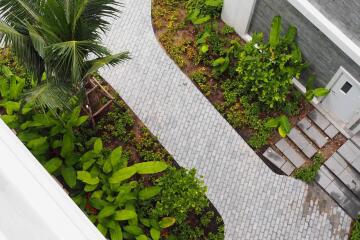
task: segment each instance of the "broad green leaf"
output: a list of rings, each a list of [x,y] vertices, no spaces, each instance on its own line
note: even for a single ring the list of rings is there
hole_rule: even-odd
[[[92,160],[89,160],[83,163],[83,170],[85,170],[85,171],[89,169],[96,161],[95,159],[90,159]]]
[[[122,147],[118,147],[112,151],[110,155],[110,157],[111,163],[114,168],[118,166],[121,162],[122,151]]]
[[[282,114],[279,118],[280,123],[280,127],[283,129],[286,134],[288,134],[290,132],[291,128],[291,124],[287,116],[283,115]]]
[[[165,217],[159,222],[159,226],[162,228],[166,228],[170,227],[175,224],[176,220],[175,218],[171,217]]]
[[[61,156],[65,158],[72,154],[74,150],[74,138],[73,134],[69,131],[67,131],[63,136],[63,144],[61,150]]]
[[[137,240],[148,240],[147,236],[145,235],[139,235],[141,236],[137,236],[136,239]]]
[[[103,149],[103,144],[101,139],[99,138],[97,138],[94,144],[94,153],[99,154]]]
[[[284,138],[287,136],[287,132],[285,130],[281,125],[278,129],[278,131],[281,137]]]
[[[122,230],[119,224],[115,224],[111,229],[110,227],[110,234],[111,240],[123,240],[123,235]]]
[[[224,63],[225,63],[225,58],[221,57],[217,59],[212,62],[212,66],[215,67],[220,65]]]
[[[286,33],[284,38],[287,43],[290,44],[294,42],[295,42],[297,34],[297,28],[294,26],[290,26],[288,29],[287,33]]]
[[[316,97],[320,97],[325,96],[329,94],[330,90],[326,88],[317,88],[315,89],[314,90],[314,94]]]
[[[19,102],[7,101],[8,102],[0,103],[0,106],[4,107],[6,109],[6,113],[9,115],[11,115],[15,112],[18,112],[20,108],[20,104]]]
[[[74,188],[76,185],[77,178],[75,169],[74,168],[70,166],[71,167],[66,167],[62,169],[62,177],[63,177],[65,182],[70,188]]]
[[[105,218],[111,216],[115,213],[117,207],[115,206],[113,206],[109,205],[111,206],[106,206],[99,212],[98,217],[100,219]]]
[[[201,53],[205,53],[208,52],[209,48],[210,47],[206,44],[205,44],[203,45],[202,45],[200,49]]]
[[[105,207],[106,206],[108,206],[106,205],[109,203],[104,200],[96,198],[90,198],[89,201],[92,207],[93,207],[97,209],[101,209]]]
[[[145,162],[134,164],[133,167],[135,167],[137,171],[137,173],[142,174],[153,174],[161,172],[167,169],[168,168],[168,164],[164,162],[160,161],[151,161],[149,162]]]
[[[0,77],[0,92],[1,96],[3,99],[7,99],[9,94],[9,84],[8,80],[2,77]]]
[[[269,38],[269,42],[271,47],[275,47],[279,44],[281,31],[281,17],[279,16],[275,16],[273,19],[271,26],[270,34]]]
[[[46,162],[44,166],[47,171],[51,174],[52,174],[58,170],[62,165],[62,160],[59,158],[52,158],[52,159],[47,162]]]
[[[211,16],[209,15],[208,15],[201,17],[197,18],[194,20],[192,20],[192,23],[196,25],[204,24],[205,23],[209,21],[210,19],[211,21]]]
[[[78,127],[80,126],[87,121],[89,117],[87,116],[80,116],[82,117],[78,118],[75,124],[75,126],[79,126]]]
[[[280,124],[278,118],[270,118],[265,124],[264,126],[268,128],[277,128],[279,125]]]
[[[84,188],[84,191],[87,192],[91,192],[95,190],[96,190],[96,189],[98,185],[99,184],[86,184]]]
[[[97,225],[97,229],[105,236],[107,235],[108,229],[100,223]]]
[[[151,226],[150,221],[150,219],[145,218],[141,218],[141,216],[139,219],[142,224],[147,227],[150,227]]]
[[[108,174],[109,173],[112,171],[112,166],[111,161],[112,160],[109,159],[105,160],[103,167],[103,171]]]
[[[148,200],[152,198],[158,194],[160,193],[161,189],[159,186],[154,186],[152,187],[148,187],[140,191],[139,192],[139,199],[145,201],[143,200]]]
[[[134,175],[136,174],[137,170],[138,169],[134,166],[129,167],[123,168],[114,173],[109,179],[109,182],[113,184],[116,184],[121,182],[130,178]]]
[[[223,0],[206,0],[205,3],[205,5],[213,7],[218,7],[222,6],[223,2]]]
[[[27,145],[30,149],[37,150],[35,149],[44,148],[42,147],[46,146],[48,147],[49,145],[47,141],[47,137],[39,137],[41,138],[34,139],[28,142]]]
[[[137,215],[135,211],[129,210],[120,210],[115,213],[114,219],[118,221],[123,221],[132,219],[137,217]]]
[[[0,118],[8,125],[11,123],[13,123],[17,121],[18,119],[19,118],[15,115],[1,115]]]
[[[150,231],[151,238],[154,240],[159,240],[160,238],[160,231],[154,228],[151,228]]]
[[[99,178],[97,177],[92,177],[90,173],[86,171],[77,171],[77,179],[78,179],[87,184],[94,185],[99,183]]]
[[[143,234],[143,230],[139,227],[137,226],[127,225],[129,226],[125,226],[124,229],[127,232],[135,236],[139,236],[139,235]]]

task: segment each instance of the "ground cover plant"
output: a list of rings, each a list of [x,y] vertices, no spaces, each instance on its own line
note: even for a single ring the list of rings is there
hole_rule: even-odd
[[[294,174],[294,177],[307,183],[313,183],[315,180],[317,173],[320,169],[321,165],[326,161],[321,153],[317,153],[313,158],[313,162],[310,164],[306,166],[304,166],[296,170]]]
[[[356,221],[353,222],[352,227],[351,233],[350,236],[350,240],[359,240],[360,238],[360,218],[359,216],[356,220]]]
[[[56,177],[79,207],[83,210],[103,235],[112,240],[131,239],[143,240],[148,239],[225,239],[222,219],[205,196],[206,188],[202,180],[195,176],[195,170],[188,170],[178,167],[173,159],[117,95],[115,104],[111,105],[104,113],[96,117],[96,126],[92,125],[76,97],[71,98],[72,112],[59,112],[55,116],[51,110],[42,108],[31,102],[24,101],[22,93],[35,87],[37,83],[14,59],[7,48],[0,51],[0,109],[1,119],[8,124],[49,173]],[[102,95],[94,93],[90,96],[92,105],[102,104]],[[110,87],[103,82],[105,88],[115,94]]]
[[[308,66],[304,61],[300,50],[296,43],[297,29],[292,26],[287,29],[281,29],[281,17],[275,17],[269,29],[269,39],[265,40],[262,33],[254,34],[251,42],[247,43],[240,39],[233,29],[220,20],[222,1],[202,0],[182,0],[178,1],[162,0],[154,0],[152,13],[153,23],[157,37],[171,57],[229,122],[252,147],[260,153],[264,150],[266,146],[275,142],[281,137],[285,137],[294,123],[312,109],[300,92],[293,88],[292,81],[294,77],[299,78]],[[307,96],[309,102],[313,97],[327,93],[322,89],[309,88]]]

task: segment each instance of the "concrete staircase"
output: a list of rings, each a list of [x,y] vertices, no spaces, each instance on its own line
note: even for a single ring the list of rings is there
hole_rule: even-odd
[[[287,175],[289,175],[297,168],[301,167],[305,162],[309,161],[314,155],[334,138],[340,132],[321,114],[315,109],[299,122],[291,131],[286,138],[282,139],[276,143],[274,148],[269,147],[262,155]],[[316,181],[352,218],[356,218],[360,213],[360,133],[345,142],[324,164],[321,168],[316,177]]]
[[[295,169],[300,167],[307,162],[311,161],[310,159],[322,148],[328,143],[330,139],[334,138],[339,132],[326,118],[321,115],[318,111],[314,110],[299,122],[289,133],[286,138],[282,139],[276,143],[274,148],[270,147],[264,152],[263,156],[267,159],[274,165],[287,175],[291,175]]]
[[[349,214],[352,218],[356,218],[360,213],[360,145],[359,136],[355,136],[343,145],[327,160],[318,173],[316,180],[319,185]]]

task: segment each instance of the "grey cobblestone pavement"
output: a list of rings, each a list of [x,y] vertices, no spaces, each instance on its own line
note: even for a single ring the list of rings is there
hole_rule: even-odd
[[[189,168],[196,168],[208,186],[208,196],[223,218],[225,223],[226,240],[243,239],[291,239],[347,239],[351,220],[320,188],[306,185],[294,179],[274,174],[208,101],[167,55],[161,47],[154,35],[151,20],[151,0],[124,0],[125,7],[120,19],[114,20],[111,30],[104,39],[113,52],[129,50],[133,59],[116,67],[103,70],[102,75],[116,90],[138,116],[155,135],[181,166]]]

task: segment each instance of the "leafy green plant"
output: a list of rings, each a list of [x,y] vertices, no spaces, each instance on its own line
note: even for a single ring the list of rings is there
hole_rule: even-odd
[[[188,14],[187,19],[191,21],[193,24],[198,25],[203,24],[211,20],[215,17],[218,17],[222,8],[223,2],[223,0],[186,0],[186,8],[188,12]]]
[[[74,94],[84,93],[84,82],[88,76],[94,73],[103,66],[117,64],[129,58],[127,52],[111,55],[109,50],[102,45],[99,40],[110,23],[105,18],[117,16],[119,3],[115,0],[103,1],[40,1],[24,0],[20,1],[8,0],[0,0],[0,8],[2,19],[0,26],[0,30],[3,34],[1,38],[7,46],[11,47],[18,59],[33,75],[38,80],[39,85],[28,93],[28,100],[54,111],[59,108],[64,110],[69,108],[68,101]],[[46,81],[41,81],[44,71],[47,77]],[[88,57],[95,55],[95,59]]]
[[[315,181],[315,177],[321,166],[324,161],[324,158],[322,154],[321,153],[317,153],[313,158],[313,163],[308,166],[306,166],[296,170],[294,174],[294,177],[303,181],[307,183],[311,183]]]
[[[265,123],[265,127],[270,128],[277,128],[280,135],[280,136],[284,138],[290,132],[291,128],[291,124],[287,116],[283,115],[280,116],[276,118],[271,118]]]
[[[314,83],[315,79],[316,79],[314,75],[310,77],[307,82],[306,89],[305,98],[310,102],[312,101],[314,97],[322,97],[328,95],[330,91],[329,89],[320,87],[321,88],[314,88]]]
[[[178,223],[181,224],[185,221],[189,212],[193,210],[196,214],[200,214],[209,204],[205,196],[206,188],[203,182],[195,177],[196,171],[195,169],[190,170],[170,168],[165,175],[160,178],[157,182],[157,185],[162,189],[161,193],[156,198],[156,205],[151,214],[153,216],[174,216]]]
[[[280,107],[286,101],[292,87],[292,78],[299,78],[301,73],[306,66],[303,62],[301,52],[296,43],[296,28],[291,26],[288,30],[285,36],[281,36],[281,18],[277,15],[273,20],[268,43],[263,42],[263,34],[255,34],[252,41],[244,45],[240,54],[237,68],[238,78],[233,80],[235,82],[233,90],[251,97],[251,100],[260,102],[266,107],[271,109]]]

